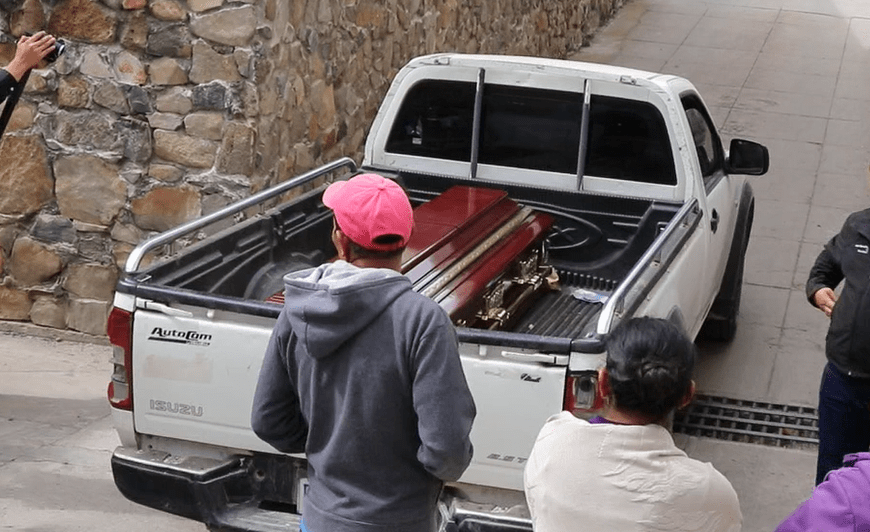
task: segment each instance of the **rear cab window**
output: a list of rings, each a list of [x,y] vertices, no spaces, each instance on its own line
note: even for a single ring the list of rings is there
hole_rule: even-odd
[[[480,123],[479,164],[545,172],[537,174],[540,186],[563,188],[567,181],[551,174],[560,174],[575,177],[580,165],[585,169],[583,175],[631,182],[673,186],[678,184],[666,122],[659,109],[650,102],[594,93],[590,98],[586,155],[582,165],[579,160],[584,103],[584,93],[506,85],[484,84]],[[419,82],[409,90],[393,123],[385,148],[388,153],[469,163],[472,156],[475,96],[476,87],[474,82],[430,79]]]

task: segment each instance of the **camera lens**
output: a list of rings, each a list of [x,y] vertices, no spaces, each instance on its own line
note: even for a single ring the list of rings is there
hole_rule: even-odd
[[[55,43],[55,47],[53,51],[48,54],[44,59],[48,62],[54,62],[65,50],[66,45],[64,41],[60,39],[56,39]]]

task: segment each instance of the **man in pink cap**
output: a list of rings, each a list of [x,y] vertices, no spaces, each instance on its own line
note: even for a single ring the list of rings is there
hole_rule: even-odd
[[[285,276],[285,306],[278,319],[262,367],[252,409],[252,429],[265,441],[282,452],[307,453],[309,488],[303,504],[303,532],[432,532],[436,531],[437,499],[444,482],[458,479],[471,461],[472,449],[469,436],[476,410],[460,364],[456,333],[447,315],[435,302],[413,291],[409,280],[400,273],[402,254],[413,229],[413,212],[405,191],[393,181],[375,174],[364,174],[328,186],[322,200],[334,213],[332,240],[338,252],[338,261]]]

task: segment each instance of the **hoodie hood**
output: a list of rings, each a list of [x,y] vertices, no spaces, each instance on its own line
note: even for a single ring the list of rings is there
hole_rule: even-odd
[[[310,269],[290,273],[284,277],[285,289],[285,316],[298,339],[309,355],[315,358],[324,358],[330,356],[345,342],[367,326],[388,306],[398,297],[411,289],[410,280],[396,271],[378,268],[360,268],[340,260]]]

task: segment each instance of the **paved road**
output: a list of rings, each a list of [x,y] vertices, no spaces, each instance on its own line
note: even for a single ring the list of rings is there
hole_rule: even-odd
[[[138,506],[124,499],[114,486],[109,465],[111,452],[119,443],[112,427],[105,391],[111,370],[110,360],[111,350],[108,346],[81,342],[85,336],[66,333],[60,336],[69,340],[63,341],[0,332],[0,487],[0,530],[31,532],[97,532],[116,530],[127,532],[191,531],[204,532],[201,524]],[[37,333],[37,329],[6,323],[3,329]]]

